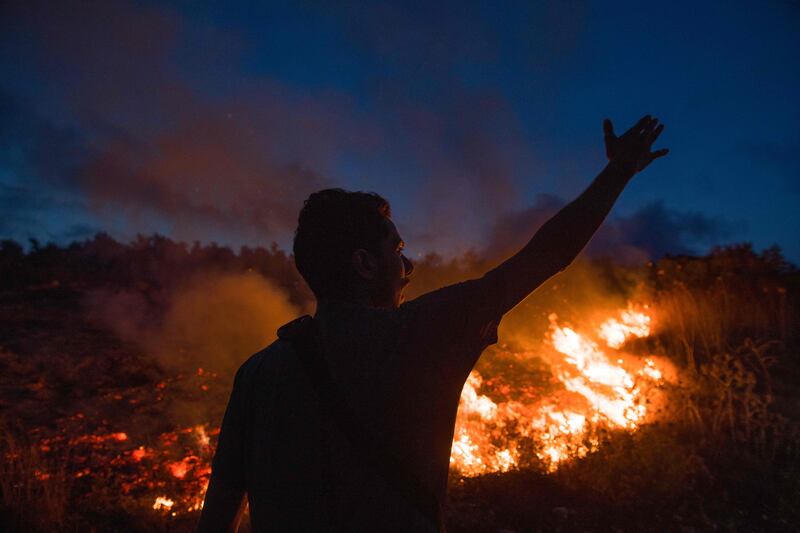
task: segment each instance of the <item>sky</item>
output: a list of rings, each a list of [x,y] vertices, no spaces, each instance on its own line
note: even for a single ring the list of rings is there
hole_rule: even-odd
[[[717,246],[750,241],[758,250],[777,244],[791,261],[800,264],[800,64],[799,3],[790,1],[738,2],[357,2],[133,2],[114,0],[91,2],[10,1],[0,11],[0,238],[65,243],[104,231],[121,240],[157,232],[178,240],[290,247],[299,207],[310,192],[330,186],[375,191],[388,198],[411,256],[434,251],[449,257],[467,252],[500,253],[529,239],[536,227],[582,191],[605,165],[601,121],[608,116],[622,132],[644,114],[656,116],[667,126],[655,148],[668,147],[671,152],[633,179],[589,249],[639,261],[668,254],[702,254]]]

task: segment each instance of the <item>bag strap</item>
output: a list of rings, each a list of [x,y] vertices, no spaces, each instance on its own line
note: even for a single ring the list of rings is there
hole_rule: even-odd
[[[298,319],[299,323],[289,339],[294,344],[298,356],[313,386],[335,423],[354,449],[389,485],[393,487],[440,531],[444,531],[440,502],[437,496],[431,491],[395,456],[387,450],[385,446],[362,422],[352,409],[333,379],[318,344],[315,325],[311,317],[306,316]]]

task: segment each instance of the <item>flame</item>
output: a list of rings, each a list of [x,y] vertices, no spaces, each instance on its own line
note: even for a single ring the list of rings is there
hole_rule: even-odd
[[[461,393],[461,403],[460,408],[466,414],[475,413],[483,419],[489,420],[495,417],[497,409],[497,405],[489,398],[478,394],[477,389],[482,385],[482,377],[473,371],[468,378]]]
[[[167,466],[172,476],[176,478],[183,479],[192,467],[192,463],[193,457],[189,456],[190,457],[185,457],[181,460],[168,463]]]
[[[165,496],[157,496],[152,507],[155,510],[163,510],[167,511],[171,510],[175,502],[171,499],[170,499]]]
[[[619,350],[631,339],[650,335],[651,321],[646,308],[629,306],[605,320],[593,331],[561,323],[553,314],[539,355],[551,361],[553,381],[560,387],[556,393],[543,395],[542,390],[531,384],[513,384],[500,375],[483,376],[477,371],[472,372],[463,387],[451,451],[450,466],[462,476],[473,476],[516,469],[534,460],[552,471],[566,461],[585,455],[599,446],[596,430],[602,428],[632,431],[650,419],[647,400],[652,399],[667,370],[664,363],[650,357],[638,358]],[[43,454],[62,448],[70,449],[79,460],[71,473],[74,478],[112,476],[124,494],[141,499],[155,511],[172,516],[202,509],[204,496],[210,477],[215,438],[219,430],[203,424],[176,428],[147,440],[145,445],[121,431],[114,432],[104,426],[87,435],[72,431],[39,440]],[[192,379],[215,380],[216,375],[198,367]],[[169,380],[155,384],[154,395],[158,398],[170,384]],[[86,416],[78,412],[69,419],[81,425],[86,423]],[[533,351],[510,354],[518,359],[535,356]],[[35,473],[43,479],[50,474],[44,471]]]
[[[144,446],[140,446],[140,447],[136,449],[131,452],[131,456],[134,461],[138,462],[145,458],[147,455],[147,451]]]
[[[630,306],[601,324],[592,336],[565,325],[559,325],[556,314],[550,315],[550,327],[545,342],[559,357],[553,368],[554,378],[563,386],[564,394],[525,402],[526,391],[518,390],[511,396],[521,399],[498,402],[479,392],[483,384],[483,377],[476,370],[471,373],[462,391],[450,463],[462,475],[469,476],[506,471],[519,465],[523,440],[532,441],[536,456],[553,472],[563,461],[584,455],[599,446],[592,434],[593,428],[634,430],[647,418],[646,393],[663,380],[663,372],[652,358],[628,362],[619,355],[611,356],[609,350],[617,350],[630,339],[645,337],[650,334],[650,316]]]
[[[209,446],[210,442],[210,438],[206,432],[204,425],[198,425],[194,427],[194,430],[197,435],[197,440],[201,445],[201,446],[205,447]]]
[[[610,318],[600,325],[598,333],[601,339],[605,340],[608,346],[615,349],[619,348],[632,336],[639,338],[645,337],[650,334],[650,324],[651,320],[649,316],[642,312],[637,312],[630,305],[627,310],[620,312],[620,319]],[[647,310],[647,305],[643,307]]]

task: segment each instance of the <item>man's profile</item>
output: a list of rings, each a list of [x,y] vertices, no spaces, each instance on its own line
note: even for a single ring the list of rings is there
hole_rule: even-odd
[[[235,531],[247,497],[254,531],[441,531],[440,506],[445,495],[453,431],[462,386],[483,350],[496,341],[496,329],[502,317],[546,280],[568,266],[591,238],[632,176],[668,151],[650,149],[664,127],[647,115],[623,135],[616,137],[609,120],[604,123],[606,153],[610,162],[583,193],[542,226],[518,253],[481,277],[434,291],[406,303],[402,296],[414,267],[403,254],[404,243],[391,219],[389,203],[376,194],[329,189],[312,194],[302,207],[294,242],[295,264],[317,298],[317,314],[294,321],[279,329],[278,340],[246,361],[237,373],[222,427],[198,531]]]

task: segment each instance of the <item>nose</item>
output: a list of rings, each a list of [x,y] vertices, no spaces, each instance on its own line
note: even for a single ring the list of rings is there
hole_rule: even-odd
[[[414,266],[413,264],[405,255],[401,255],[403,261],[405,274],[406,278],[412,274],[414,270]]]

